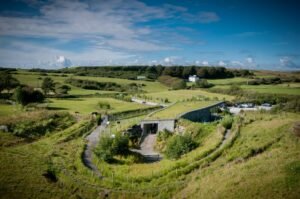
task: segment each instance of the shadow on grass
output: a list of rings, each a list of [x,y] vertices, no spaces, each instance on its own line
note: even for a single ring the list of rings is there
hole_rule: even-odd
[[[48,110],[68,110],[70,109],[59,107],[47,107]]]

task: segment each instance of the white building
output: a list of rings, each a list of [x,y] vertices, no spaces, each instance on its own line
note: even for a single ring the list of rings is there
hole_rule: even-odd
[[[193,75],[189,76],[189,80],[188,78],[189,82],[195,82],[200,79],[199,78],[199,77],[195,75]]]

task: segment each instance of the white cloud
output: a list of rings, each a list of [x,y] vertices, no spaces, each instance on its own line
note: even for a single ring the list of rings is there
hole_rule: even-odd
[[[128,63],[121,61],[130,59],[140,52],[151,51],[174,50],[179,41],[189,43],[193,42],[179,34],[175,41],[165,42],[170,36],[171,31],[164,34],[153,27],[140,25],[141,23],[150,21],[154,19],[170,19],[182,16],[182,20],[186,20],[185,16],[191,19],[197,19],[193,22],[204,23],[211,23],[219,20],[219,16],[213,12],[200,12],[197,14],[189,14],[187,8],[168,4],[164,4],[160,6],[153,6],[137,0],[120,0],[100,1],[60,0],[43,1],[33,0],[21,0],[38,10],[39,14],[35,16],[29,15],[0,15],[0,36],[9,36],[17,39],[8,41],[10,46],[1,46],[0,53],[0,64],[16,66],[30,66],[43,65],[46,67],[52,63],[64,65],[70,65],[72,59],[72,65],[94,65],[122,63]],[[61,43],[79,41],[85,43],[84,48],[77,51],[67,48],[61,49]],[[20,43],[24,37],[32,39],[52,39],[56,41],[49,45],[45,44],[39,46],[29,40]],[[65,61],[56,63],[52,58],[58,55],[64,55]],[[171,56],[166,63],[170,64],[178,60]]]
[[[247,57],[246,60],[246,62],[250,64],[254,63],[254,59],[251,57]]]
[[[285,56],[283,58],[282,56],[279,60],[281,66],[287,68],[300,68],[300,65],[298,65],[293,61],[291,57]]]
[[[209,23],[216,22],[220,20],[219,16],[214,12],[199,12],[197,16],[196,15],[196,20],[202,23]]]
[[[205,66],[209,66],[209,62],[207,61],[202,61],[202,65]]]
[[[176,65],[181,64],[179,62],[181,61],[182,63],[182,60],[180,60],[180,57],[174,56],[168,56],[170,57],[165,57],[163,60],[162,64],[169,65]]]
[[[56,62],[58,66],[67,67],[71,66],[72,64],[71,60],[66,58],[67,57],[62,56],[58,56],[56,60]]]
[[[218,63],[218,66],[227,66],[227,65],[224,61],[220,60]]]
[[[235,67],[244,67],[244,64],[243,63],[239,61],[233,60],[232,62],[231,60],[231,65]]]

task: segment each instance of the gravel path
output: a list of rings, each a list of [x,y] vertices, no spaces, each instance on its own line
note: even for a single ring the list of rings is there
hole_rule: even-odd
[[[102,177],[101,173],[93,163],[92,160],[92,156],[94,147],[96,146],[99,141],[100,137],[100,135],[105,129],[106,128],[108,119],[106,115],[103,119],[102,123],[90,134],[86,137],[86,139],[88,142],[86,146],[85,150],[83,154],[83,162],[85,165],[87,167],[93,171],[98,177]]]
[[[160,154],[154,150],[154,146],[156,142],[156,138],[157,134],[148,134],[144,139],[140,146],[140,149],[132,149],[130,150],[139,153],[145,157],[148,162],[151,162],[160,160],[161,158]]]

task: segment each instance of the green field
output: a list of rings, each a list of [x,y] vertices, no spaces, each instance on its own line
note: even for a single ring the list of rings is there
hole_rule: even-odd
[[[76,76],[68,74],[64,74],[68,77],[62,77],[61,74],[57,74],[51,73],[47,74],[47,76],[43,76],[39,73],[28,72],[24,71],[19,71],[18,73],[13,75],[14,77],[18,79],[21,83],[29,85],[33,87],[41,87],[42,80],[43,78],[48,77],[52,78],[54,81],[63,84],[65,80],[71,77],[75,79],[79,79],[90,80],[101,82],[114,82],[123,85],[133,83],[146,85],[143,88],[144,91],[149,92],[159,92],[168,90],[168,88],[160,83],[158,82],[147,81],[133,80],[122,79],[112,78],[100,77],[80,76]],[[72,88],[70,92],[68,93],[76,95],[82,95],[100,93],[106,93],[110,91],[92,90],[88,90],[74,87],[74,86],[67,84],[68,85]]]
[[[150,106],[95,95],[83,96],[98,93],[113,93],[108,91],[89,90],[73,87],[69,94],[78,95],[73,98],[47,98],[43,104],[35,105],[43,111],[33,110],[26,112],[27,107],[22,108],[18,105],[9,105],[4,99],[0,105],[0,119],[4,124],[17,123],[19,130],[29,128],[34,123],[28,123],[28,118],[46,128],[46,122],[50,126],[53,114],[59,114],[63,111],[70,112],[70,124],[63,128],[55,128],[34,139],[18,136],[18,131],[6,132],[0,132],[0,198],[105,198],[106,193],[112,198],[211,198],[297,198],[300,194],[300,139],[293,134],[293,127],[295,123],[300,121],[299,113],[256,111],[258,112],[244,112],[237,116],[229,116],[233,120],[231,129],[227,131],[222,124],[222,120],[207,123],[193,122],[178,118],[175,134],[189,134],[197,144],[196,148],[177,159],[168,159],[162,150],[162,160],[150,163],[140,160],[136,160],[137,156],[131,153],[121,156],[116,156],[115,161],[108,163],[93,154],[92,161],[104,178],[98,176],[83,164],[83,152],[87,143],[85,138],[97,124],[90,122],[90,113],[95,111],[103,113],[120,113],[125,111],[146,109]],[[145,84],[144,90],[148,92],[136,96],[150,101],[163,102],[166,98],[170,106],[149,116],[145,115],[134,116],[116,121],[111,121],[104,133],[113,134],[122,133],[144,119],[172,119],[184,112],[209,106],[223,100],[231,101],[236,97],[212,92],[208,89],[180,90],[170,90],[159,82],[141,81],[111,78],[79,76],[73,78],[85,79],[102,82],[115,82],[123,85],[133,83]],[[264,93],[300,95],[300,83],[251,86],[242,84],[242,89]],[[23,70],[13,75],[23,83],[36,87],[40,87],[41,82],[39,73],[31,73]],[[217,86],[212,88],[228,89],[231,83],[245,83],[246,78],[225,79],[209,80]],[[53,78],[57,82],[63,83],[67,77],[58,76],[52,73],[48,73],[48,77]],[[110,108],[100,108],[98,103],[109,104]],[[38,121],[41,115],[45,115],[44,120]],[[268,73],[260,73],[260,75],[273,75]]]
[[[184,100],[190,99],[194,97],[204,97],[212,99],[216,99],[221,100],[225,99],[226,100],[230,100],[234,98],[233,96],[226,95],[213,93],[206,91],[208,90],[201,89],[197,89],[195,90],[174,90],[161,92],[153,93],[146,94],[146,95],[150,100],[151,101],[160,101],[160,99],[165,99],[167,98],[170,102],[174,102]]]
[[[254,195],[258,198],[270,197],[275,198],[290,196],[286,198],[294,198],[300,193],[299,186],[299,150],[299,142],[291,132],[291,126],[299,119],[299,115],[285,113],[277,115],[273,115],[266,113],[249,113],[244,116],[244,124],[238,134],[231,135],[237,139],[233,144],[224,146],[224,152],[219,156],[212,156],[222,139],[222,135],[214,127],[203,136],[200,147],[189,153],[181,159],[175,161],[165,159],[159,162],[150,164],[109,164],[95,160],[96,164],[106,177],[102,180],[93,175],[90,170],[84,167],[80,158],[84,143],[82,137],[74,137],[68,141],[62,141],[77,131],[85,122],[78,123],[63,131],[54,133],[35,142],[7,147],[0,147],[0,171],[1,198],[77,198],[94,198],[108,190],[111,197],[134,198],[161,198],[180,197],[193,198],[197,197],[214,198],[250,198]],[[58,178],[58,182],[53,182],[43,176],[48,169],[54,169]],[[17,138],[9,137],[0,132],[1,140],[10,141]],[[202,165],[199,169],[191,165]],[[180,186],[172,183],[177,183],[184,181]],[[152,192],[145,192],[150,188]],[[222,186],[218,182],[222,182]]]
[[[0,116],[4,116],[2,117],[14,114],[19,114],[17,113],[21,112],[21,107],[20,107],[17,105],[4,104],[0,104]]]
[[[243,89],[257,92],[261,93],[278,94],[298,95],[300,95],[300,83],[293,83],[291,84],[287,84],[269,85],[241,85],[241,89],[242,87]],[[219,85],[212,88],[217,88],[228,89],[231,87],[228,85]]]
[[[190,101],[186,102],[178,102],[165,109],[161,111],[159,111],[149,117],[148,119],[172,119],[176,118],[179,114],[197,109],[199,109],[217,103],[217,101]]]
[[[111,98],[103,98],[91,97],[89,98],[84,98],[56,99],[52,99],[48,100],[51,102],[47,103],[46,102],[48,108],[66,110],[73,112],[78,112],[84,114],[88,114],[96,111],[112,113],[125,111],[128,110],[140,109],[147,108],[148,106],[141,104],[134,103],[122,101]],[[110,104],[111,108],[109,109],[101,109],[98,105],[99,102],[105,102]]]

